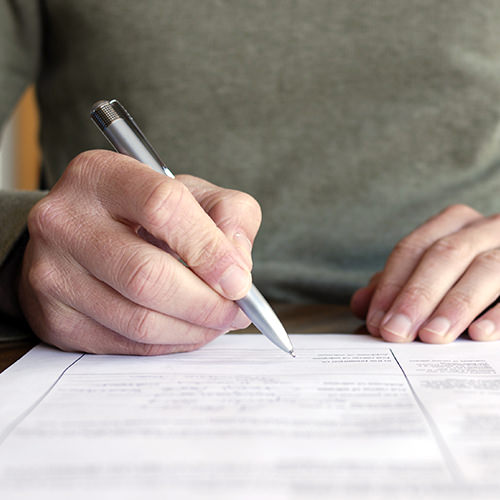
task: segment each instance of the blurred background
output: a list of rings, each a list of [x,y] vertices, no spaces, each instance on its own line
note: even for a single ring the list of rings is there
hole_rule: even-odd
[[[38,144],[38,116],[34,88],[30,87],[23,96],[10,119],[2,131],[0,146],[0,189],[23,189],[28,190],[37,189],[41,156]]]

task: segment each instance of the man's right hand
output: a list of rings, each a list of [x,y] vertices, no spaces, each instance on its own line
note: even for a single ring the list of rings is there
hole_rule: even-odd
[[[134,354],[162,354],[196,349],[228,330],[247,327],[250,322],[233,301],[246,295],[251,284],[251,248],[261,220],[260,207],[253,198],[241,192],[223,189],[200,179],[189,176],[179,176],[173,180],[126,156],[108,151],[90,151],[77,156],[48,195],[32,209],[28,222],[30,239],[25,253],[19,287],[19,299],[25,315],[35,333],[44,341],[65,350],[99,353]]]

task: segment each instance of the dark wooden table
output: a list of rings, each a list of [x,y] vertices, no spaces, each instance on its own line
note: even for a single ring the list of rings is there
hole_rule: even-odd
[[[326,333],[330,332],[345,333],[365,332],[362,321],[353,316],[347,306],[318,304],[312,305],[277,304],[272,305],[289,333]],[[16,361],[32,348],[37,342],[33,339],[21,341],[9,342],[0,342],[0,373]],[[257,330],[252,326],[245,330],[240,333],[253,333]]]

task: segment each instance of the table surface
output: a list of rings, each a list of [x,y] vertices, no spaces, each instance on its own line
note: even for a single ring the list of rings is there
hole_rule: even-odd
[[[289,333],[366,333],[362,320],[354,317],[347,306],[319,304],[310,305],[284,304],[273,304],[273,307]],[[20,358],[37,343],[34,339],[29,340],[0,342],[0,373]],[[252,326],[238,333],[254,333],[258,331]]]

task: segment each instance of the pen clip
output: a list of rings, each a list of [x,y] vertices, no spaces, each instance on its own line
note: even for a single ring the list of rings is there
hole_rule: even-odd
[[[120,117],[121,118],[126,121],[128,125],[135,133],[140,139],[144,146],[161,167],[165,174],[171,178],[176,178],[161,159],[159,155],[150,143],[142,131],[131,116],[123,105],[116,99],[109,100],[109,105],[113,108]]]

